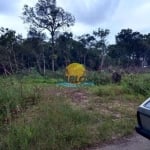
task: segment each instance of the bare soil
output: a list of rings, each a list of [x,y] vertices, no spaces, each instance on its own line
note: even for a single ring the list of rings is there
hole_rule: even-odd
[[[136,133],[134,133],[133,136],[126,138],[124,138],[120,140],[115,141],[112,143],[108,143],[104,145],[100,145],[86,150],[150,150],[150,140],[147,139],[141,136]]]

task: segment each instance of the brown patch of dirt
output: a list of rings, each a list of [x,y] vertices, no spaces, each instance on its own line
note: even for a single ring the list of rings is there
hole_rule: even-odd
[[[48,88],[44,90],[44,94],[42,95],[45,95],[47,97],[54,96],[54,95],[59,97],[63,97],[69,99],[70,99],[71,103],[76,105],[83,106],[87,104],[89,100],[89,97],[91,97],[91,94],[86,91],[86,89],[69,88],[51,87],[49,87],[51,88]]]
[[[75,88],[71,88],[53,87],[48,87],[43,91],[43,95],[45,95],[45,99],[52,96],[61,97],[65,98],[68,101],[74,106],[82,107],[83,108],[89,111],[93,111],[93,110],[97,112],[105,115],[109,115],[111,114],[116,119],[118,119],[124,117],[126,114],[123,113],[122,110],[128,110],[126,111],[132,114],[130,115],[135,115],[135,111],[137,106],[137,104],[128,102],[127,101],[123,101],[119,98],[118,100],[117,98],[112,100],[107,100],[106,98],[106,102],[103,98],[104,97],[99,97],[93,94],[89,91],[87,89]]]

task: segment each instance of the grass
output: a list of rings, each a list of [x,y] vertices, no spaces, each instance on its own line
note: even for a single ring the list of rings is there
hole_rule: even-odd
[[[98,136],[101,141],[108,141],[114,139],[112,140],[120,138],[124,136],[126,136],[133,133],[133,127],[135,124],[135,120],[129,119],[125,118],[127,119],[110,120],[108,120],[103,123],[98,128]]]
[[[11,119],[11,115],[13,115],[13,113],[17,113],[17,111],[21,111],[22,109],[26,109],[27,106],[28,108],[28,102],[29,104],[30,105],[38,102],[40,97],[39,93],[40,89],[39,87],[34,85],[28,84],[23,84],[23,83],[18,81],[16,78],[12,77],[8,78],[1,78],[0,87],[0,122],[3,122],[7,120],[7,121]]]
[[[93,83],[96,85],[104,85],[112,83],[111,82],[111,75],[108,73],[104,72],[100,73],[99,72],[95,72],[91,71],[93,72],[87,72],[87,81],[95,82]]]
[[[109,81],[105,80],[105,84],[101,85],[97,84],[97,86],[85,88],[67,88],[54,86],[54,83],[64,80],[60,75],[58,79],[50,77],[35,76],[31,75],[18,78],[14,77],[0,78],[0,121],[1,121],[0,128],[0,149],[5,150],[25,150],[27,149],[32,150],[43,149],[62,150],[81,149],[98,143],[105,142],[120,138],[131,134],[134,132],[134,128],[136,124],[136,111],[139,104],[147,98],[149,91],[149,83],[147,83],[150,78],[147,74],[125,76],[120,84],[113,84]],[[15,118],[12,118],[12,111],[17,109],[19,105],[20,110]],[[3,121],[8,118],[8,123]]]
[[[48,105],[43,103],[39,107],[39,114],[34,116],[31,121],[28,121],[28,118],[23,118],[27,121],[25,122],[21,121],[18,123],[13,123],[7,131],[8,133],[6,138],[3,144],[3,149],[11,149],[22,150],[31,149],[59,149],[70,150],[70,149],[82,147],[86,145],[91,142],[91,136],[88,132],[91,126],[91,125],[96,119],[92,114],[86,113],[82,110],[78,109],[73,109],[70,105],[66,104],[60,97],[60,100],[55,99],[51,99]]]

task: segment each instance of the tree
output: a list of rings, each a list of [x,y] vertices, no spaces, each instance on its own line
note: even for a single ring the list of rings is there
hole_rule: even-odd
[[[82,35],[78,37],[79,41],[83,46],[83,51],[84,49],[83,56],[83,60],[85,66],[86,64],[86,59],[88,54],[88,50],[90,50],[91,49],[93,45],[93,41],[95,40],[94,36],[93,36],[89,34],[86,34]]]
[[[144,61],[143,62],[145,61],[147,64],[146,65],[150,65],[150,33],[147,34],[143,36],[143,37],[145,48],[145,52],[143,53],[144,55]],[[145,64],[143,63],[143,67]]]
[[[97,50],[98,49],[100,53],[99,54],[100,60],[101,60],[99,69],[102,70],[104,62],[105,57],[107,53],[107,42],[106,38],[109,34],[111,32],[107,29],[103,30],[105,29],[101,29],[99,27],[97,31],[93,31],[94,36],[95,36],[96,41],[95,45]]]
[[[133,32],[132,29],[122,29],[120,33],[119,32],[117,36],[116,37],[116,43],[119,48],[120,46],[120,49],[117,49],[121,51],[120,54],[121,54],[120,56],[126,60],[126,67],[131,66],[131,65],[134,66],[141,66],[142,61],[145,59],[145,53],[146,49],[143,36],[140,32]]]
[[[71,54],[71,62],[78,62],[82,64],[83,63],[82,59],[83,60],[82,58],[83,54],[83,50],[84,48],[82,44],[78,41],[77,40],[73,40],[72,43],[72,47],[70,52]]]
[[[46,63],[45,59],[44,46],[44,40],[46,39],[46,35],[43,33],[39,32],[34,28],[30,28],[29,32],[28,33],[28,39],[27,39],[28,41],[31,45],[33,51],[32,52],[34,55],[36,59],[36,62],[39,73],[45,75],[45,61]],[[43,65],[43,71],[42,69],[41,65],[42,67]],[[42,64],[41,62],[42,60]]]
[[[56,41],[57,48],[58,52],[58,62],[57,62],[59,66],[67,66],[70,62],[71,61],[70,58],[70,52],[72,45],[73,38],[73,34],[71,33],[65,32],[59,36]]]
[[[117,47],[119,46],[115,44],[113,45],[109,45],[108,48],[108,56],[111,57],[111,65],[116,65],[120,66],[121,64],[120,65],[121,61],[121,53],[119,52],[121,52],[119,47]]]
[[[75,20],[75,18],[69,13],[64,11],[64,9],[56,6],[56,0],[38,0],[38,1],[35,6],[36,7],[30,7],[27,5],[24,6],[23,16],[23,20],[27,23],[29,23],[33,26],[39,29],[45,30],[45,29],[50,32],[51,38],[51,42],[52,56],[51,54],[52,62],[52,69],[54,72],[55,68],[55,36],[58,30],[63,27],[68,27],[74,24]]]
[[[0,49],[3,59],[2,57],[1,62],[0,60],[2,67],[3,65],[3,71],[4,69],[6,73],[7,68],[10,68],[7,70],[11,70],[9,72],[13,73],[18,70],[18,64],[15,50],[14,49],[15,44],[16,46],[18,36],[14,35],[16,34],[16,32],[7,28],[2,28],[4,27],[0,28],[0,41],[1,51]],[[2,61],[2,60],[6,60],[4,61]]]

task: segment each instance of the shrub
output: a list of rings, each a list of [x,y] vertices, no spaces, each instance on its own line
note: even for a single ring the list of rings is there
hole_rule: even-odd
[[[121,74],[120,74],[117,72],[113,72],[112,75],[112,82],[115,83],[120,83],[121,79]]]
[[[111,75],[107,73],[103,72],[105,73],[95,72],[88,72],[87,75],[87,81],[94,82],[94,84],[99,85],[103,85],[111,83]]]
[[[143,95],[144,96],[149,96],[150,90],[150,78],[149,74],[148,77],[145,73],[145,75],[136,74],[138,75],[129,75],[124,78],[123,83],[125,89],[130,93],[134,92],[134,93]]]

